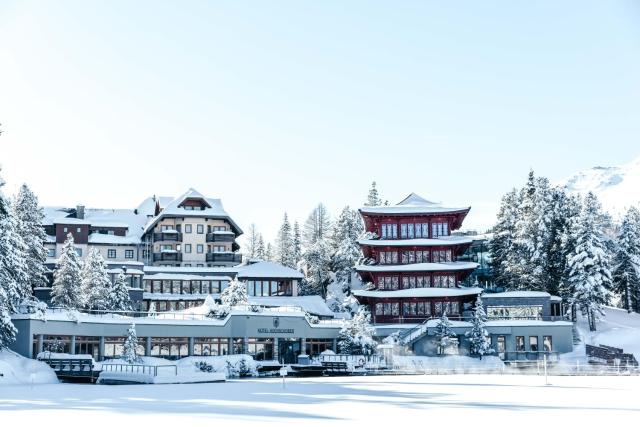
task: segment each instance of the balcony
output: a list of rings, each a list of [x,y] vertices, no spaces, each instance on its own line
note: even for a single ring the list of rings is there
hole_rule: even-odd
[[[206,242],[212,242],[231,243],[235,241],[235,235],[232,233],[219,233],[213,232],[215,233],[207,233],[206,236]]]
[[[182,237],[182,233],[176,232],[162,232],[160,233],[153,233],[153,238],[155,242],[169,241],[172,242],[182,242],[183,238]]]
[[[160,261],[175,262],[181,262],[182,260],[182,253],[176,252],[161,252],[159,253],[154,253],[153,256],[153,261],[156,262]]]
[[[225,252],[213,252],[206,254],[206,262],[221,263],[231,263],[238,264],[242,262],[242,258],[241,254]]]

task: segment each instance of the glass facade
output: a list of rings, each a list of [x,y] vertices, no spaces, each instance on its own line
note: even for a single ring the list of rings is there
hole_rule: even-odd
[[[194,345],[193,352],[194,356],[216,356],[225,355],[229,354],[229,342],[228,338],[212,338],[204,337],[202,338],[194,338]]]
[[[521,306],[488,306],[486,311],[488,318],[496,318],[527,319],[535,320],[538,319],[542,319],[543,307],[538,305],[532,306],[527,306],[523,305]]]

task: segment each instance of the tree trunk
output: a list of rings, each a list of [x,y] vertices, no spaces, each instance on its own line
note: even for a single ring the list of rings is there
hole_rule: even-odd
[[[591,309],[588,310],[588,315],[589,327],[591,332],[595,332],[596,331],[595,316],[595,315]]]

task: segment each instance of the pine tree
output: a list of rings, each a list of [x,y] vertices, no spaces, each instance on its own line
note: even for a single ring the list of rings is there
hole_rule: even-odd
[[[248,300],[247,290],[246,283],[233,279],[226,288],[222,291],[221,296],[221,300],[222,304],[231,307],[238,305],[243,305],[247,304]]]
[[[361,307],[350,320],[344,321],[343,325],[338,336],[338,345],[340,353],[354,355],[371,355],[375,349],[376,345],[373,335],[375,330],[371,324],[370,312],[365,308]]]
[[[615,255],[613,277],[613,287],[615,292],[621,296],[622,306],[630,312],[633,311],[640,312],[640,216],[640,212],[636,207],[631,207],[626,213],[619,231],[617,247]]]
[[[587,318],[591,332],[596,330],[596,322],[600,315],[604,313],[602,307],[609,299],[609,289],[611,282],[610,261],[605,241],[600,203],[593,193],[589,193],[585,199],[576,232],[577,240],[577,245],[569,261],[570,276],[569,280],[574,290],[572,301],[575,307],[580,309]]]
[[[302,243],[299,223],[296,220],[293,227],[292,246],[292,253],[293,263],[296,267],[302,259]]]
[[[383,202],[379,196],[375,181],[373,181],[367,197],[367,200],[364,205],[367,206],[382,206]]]
[[[249,260],[253,259],[258,257],[257,253],[258,249],[258,245],[259,235],[256,225],[252,223],[249,228],[248,238],[247,245],[247,255]]]
[[[70,232],[63,246],[56,270],[54,272],[54,279],[51,292],[52,298],[51,300],[53,305],[70,309],[77,309],[84,306],[84,299],[81,290],[81,267],[74,243],[74,238]]]
[[[481,360],[483,355],[492,353],[495,351],[491,348],[489,334],[485,326],[486,318],[486,314],[480,296],[478,296],[473,310],[472,325],[471,329],[464,334],[470,340],[470,345],[471,353],[478,355]]]
[[[445,312],[443,312],[436,326],[435,335],[439,349],[439,354],[446,354],[448,348],[454,344],[456,336],[452,329],[453,325],[448,318]]]
[[[331,273],[330,269],[331,261],[331,249],[326,239],[320,239],[315,242],[305,251],[303,256],[305,275],[305,283],[301,290],[301,295],[320,295],[326,299],[327,291],[327,287],[331,280]]]
[[[94,248],[88,254],[81,271],[81,287],[85,300],[86,307],[93,310],[106,310],[109,306],[109,302],[111,290],[111,281],[108,274],[106,262],[98,250]]]
[[[32,296],[32,287],[40,287],[46,285],[46,279],[45,274],[47,270],[44,264],[46,260],[46,250],[44,246],[46,239],[46,234],[42,226],[44,215],[42,208],[38,204],[38,200],[36,196],[26,185],[22,185],[13,205],[17,224],[17,231],[26,246],[26,274],[29,279],[23,291],[23,297],[28,298]]]
[[[129,289],[125,274],[120,272],[112,286],[108,295],[107,305],[109,310],[114,311],[128,311],[132,309],[132,305],[129,293]]]
[[[264,243],[263,237],[260,233],[258,236],[258,243],[256,248],[255,255],[256,258],[261,260],[265,260],[266,256],[265,244]]]
[[[516,230],[516,225],[518,213],[519,196],[517,191],[514,189],[503,196],[499,212],[497,218],[498,220],[493,229],[493,237],[489,243],[490,259],[496,285],[508,289],[512,289],[517,287],[517,276],[512,273],[512,269],[509,266],[511,260]]]
[[[15,214],[15,210],[1,192],[1,187],[5,184],[0,177],[0,285],[4,290],[4,298],[9,314],[15,313],[22,302],[27,298],[31,298],[31,287],[28,272],[28,266],[26,261],[27,255],[27,248],[18,230],[19,224]]]
[[[274,259],[274,252],[273,247],[270,242],[268,244],[267,242],[266,249],[264,255],[264,259],[267,261],[273,261]]]
[[[364,230],[362,222],[358,213],[352,210],[347,206],[343,210],[334,226],[333,232],[331,238],[334,252],[331,258],[331,269],[335,274],[337,282],[344,283],[348,296],[351,290],[347,290],[351,283],[353,274],[357,263],[361,257],[360,247],[358,241]]]
[[[291,225],[289,222],[286,212],[284,215],[283,222],[278,232],[278,235],[276,241],[276,256],[275,258],[277,262],[287,267],[294,268],[296,264],[294,259],[293,248],[293,239]]]
[[[127,335],[122,348],[121,359],[127,363],[132,364],[137,363],[141,363],[141,359],[137,352],[138,340],[136,331],[135,324],[131,324],[127,331]]]

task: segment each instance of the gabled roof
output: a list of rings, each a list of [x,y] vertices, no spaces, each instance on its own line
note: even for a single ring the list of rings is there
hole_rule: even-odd
[[[162,210],[159,215],[155,216],[146,226],[143,234],[145,234],[153,228],[162,218],[171,217],[199,217],[221,219],[227,220],[238,235],[243,233],[239,226],[233,221],[223,207],[220,199],[207,198],[191,187],[187,192],[167,202],[168,198],[162,197],[156,199],[159,203]],[[193,198],[203,199],[207,206],[204,210],[187,210],[181,207],[184,201]],[[147,215],[153,215],[155,206],[153,199],[147,199],[140,205],[139,210],[144,210]]]
[[[420,196],[415,193],[411,193],[404,199],[394,206],[368,206],[360,208],[359,211],[363,214],[396,215],[411,214],[426,214],[449,213],[467,213],[470,209],[470,207],[462,207],[458,208],[446,207],[439,203],[429,201]]]

